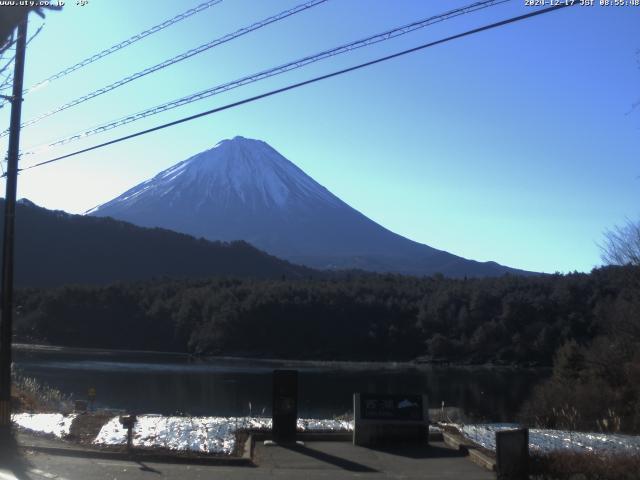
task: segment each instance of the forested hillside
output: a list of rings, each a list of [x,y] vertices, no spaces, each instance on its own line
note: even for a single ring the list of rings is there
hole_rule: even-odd
[[[610,270],[615,275],[615,281],[602,290],[594,311],[593,338],[588,342],[568,341],[560,347],[554,357],[553,374],[550,379],[536,388],[530,400],[523,409],[523,419],[526,423],[550,428],[560,428],[573,430],[627,432],[636,434],[640,433],[640,283],[639,266]]]
[[[158,228],[143,228],[109,218],[96,218],[43,209],[27,201],[20,201],[16,212],[15,281],[17,286],[58,286],[66,284],[105,284],[121,281],[147,280],[156,277],[209,277],[217,275],[231,275],[239,277],[276,278],[283,276],[296,277],[314,274],[313,270],[288,263],[258,250],[245,242],[213,242]],[[4,200],[0,198],[0,235],[3,227]]]
[[[224,279],[117,284],[105,287],[66,287],[48,290],[23,290],[18,293],[16,328],[17,340],[75,346],[172,350],[202,354],[297,358],[371,360],[431,360],[440,362],[551,365],[556,349],[571,340],[582,346],[606,330],[630,290],[640,277],[640,267],[607,267],[585,274],[553,275],[534,277],[505,276],[491,279],[449,279],[439,276],[422,279],[389,275],[348,276],[342,279],[258,280]]]

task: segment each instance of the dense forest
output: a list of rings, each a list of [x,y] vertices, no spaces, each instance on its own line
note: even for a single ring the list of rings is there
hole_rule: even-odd
[[[605,267],[588,274],[550,275],[534,277],[506,276],[486,279],[448,279],[441,276],[419,278],[390,275],[346,275],[342,278],[291,279],[284,277],[274,280],[239,279],[171,280],[112,285],[104,287],[70,286],[53,289],[28,289],[17,292],[16,340],[72,346],[179,351],[202,355],[226,355],[295,358],[369,360],[411,360],[476,364],[490,363],[508,365],[551,365],[557,348],[570,343],[583,347],[612,328],[621,308],[630,309],[640,278],[640,267]]]
[[[538,386],[524,408],[522,414],[523,420],[528,424],[573,430],[604,431],[640,433],[640,283],[639,266],[614,269],[618,287],[611,287],[595,310],[594,337],[588,342],[580,342],[573,339],[563,344],[554,355],[553,375],[550,380]]]

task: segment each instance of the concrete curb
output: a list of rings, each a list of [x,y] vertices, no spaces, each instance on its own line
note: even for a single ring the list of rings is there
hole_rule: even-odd
[[[124,450],[120,447],[100,449],[65,443],[60,446],[41,445],[31,442],[21,442],[18,448],[19,452],[34,451],[54,455],[109,460],[132,461],[142,461],[163,463],[255,467],[253,460],[256,442],[271,439],[271,432],[255,431],[249,433],[245,441],[242,455],[238,457],[200,455],[186,452],[158,451],[137,448],[130,452]],[[298,432],[297,439],[305,441],[352,442],[353,432]],[[441,441],[444,434],[437,432],[432,432],[429,437],[430,441]],[[453,442],[454,437],[446,433],[445,443],[452,445],[446,441]]]
[[[296,436],[300,441],[324,441],[347,442],[353,442],[353,432],[298,432]],[[253,437],[255,441],[263,441],[271,438],[271,432],[259,431],[248,431],[249,435]],[[443,436],[442,432],[429,432],[429,441],[443,441]]]
[[[320,441],[351,442],[353,437],[353,432],[298,432],[296,435],[296,439],[303,441]],[[261,431],[253,431],[248,433],[256,441],[270,440],[272,436],[271,432]]]
[[[496,472],[496,460],[488,456],[480,451],[475,449],[471,449],[468,453],[469,453],[469,459],[474,463],[490,471]]]
[[[251,460],[251,450],[248,455],[243,455],[240,457],[225,457],[182,454],[160,453],[141,449],[134,449],[131,453],[122,451],[97,450],[66,448],[49,447],[34,445],[21,445],[18,450],[22,451],[29,450],[53,455],[77,457],[80,458],[94,458],[108,460],[135,461],[143,461],[161,463],[190,464],[199,465],[254,466]]]
[[[450,432],[442,432],[443,440],[446,445],[454,449],[459,450],[465,453],[468,453],[468,447],[467,443],[464,438],[458,435],[454,434]]]
[[[479,446],[460,435],[449,432],[443,432],[442,435],[445,444],[454,449],[456,449],[468,456],[469,460],[478,465],[490,471],[495,472],[496,470],[496,460],[493,458],[487,455],[478,449]]]
[[[253,460],[254,440],[253,435],[249,434],[244,444],[244,448],[243,453],[241,457],[244,460],[250,462],[253,466]]]
[[[240,457],[222,456],[213,456],[201,455],[185,452],[181,452],[145,450],[144,448],[137,448],[129,452],[118,447],[99,449],[64,443],[64,446],[48,446],[25,442],[20,443],[18,450],[23,451],[28,450],[45,453],[52,455],[69,456],[83,458],[95,458],[109,460],[132,461],[136,460],[163,463],[240,466],[255,466],[253,458],[255,442],[271,438],[270,432],[249,432],[244,444],[243,453]],[[299,432],[298,439],[305,441],[352,441],[352,432]]]

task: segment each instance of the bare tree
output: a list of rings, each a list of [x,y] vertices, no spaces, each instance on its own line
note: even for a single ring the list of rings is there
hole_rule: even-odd
[[[16,28],[19,23],[26,20],[29,13],[33,11],[44,19],[43,9],[50,10],[59,10],[62,8],[57,6],[41,7],[15,6],[0,6],[0,98],[5,99],[0,102],[0,109],[9,104],[8,96],[12,87],[12,65],[15,58],[15,46],[17,33]],[[44,22],[31,37],[27,40],[27,44],[40,33],[44,25]]]
[[[640,265],[640,221],[635,221],[628,220],[626,224],[622,226],[617,226],[612,229],[605,232],[605,239],[604,243],[600,245],[601,253],[601,258],[605,264],[618,265]]]
[[[15,30],[20,23],[26,20],[30,12],[34,12],[44,19],[44,10],[62,10],[61,6],[52,5],[46,6],[30,6],[15,5],[11,6],[0,6],[0,55],[7,50],[15,43]],[[31,2],[36,4],[39,2]]]

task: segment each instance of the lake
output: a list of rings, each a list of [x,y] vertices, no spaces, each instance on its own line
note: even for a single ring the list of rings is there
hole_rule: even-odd
[[[439,408],[444,400],[446,406],[456,406],[477,420],[496,422],[512,421],[534,385],[549,375],[548,370],[435,366],[387,363],[305,362],[222,358],[193,360],[184,355],[57,348],[36,348],[17,345],[14,349],[14,362],[23,375],[32,377],[78,399],[86,399],[88,388],[96,388],[96,406],[132,411],[137,413],[182,414],[205,416],[271,415],[272,371],[277,368],[293,368],[299,370],[299,416],[313,418],[331,418],[351,411],[353,392],[404,393],[427,393],[431,408]]]

